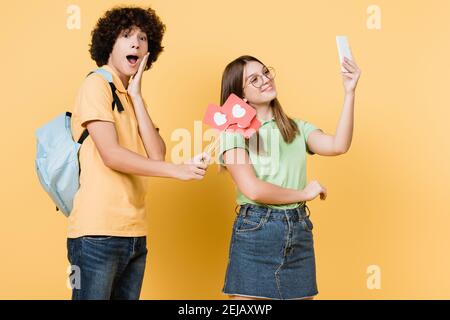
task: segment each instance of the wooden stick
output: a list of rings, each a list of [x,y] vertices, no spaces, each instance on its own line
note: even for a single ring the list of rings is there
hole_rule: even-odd
[[[213,142],[210,143],[205,149],[204,153],[208,153],[206,154],[211,155],[212,151],[216,151],[216,150],[219,146],[220,139],[219,137],[215,137]],[[200,160],[203,162],[204,162],[204,159]]]
[[[211,154],[212,151],[216,149],[219,144],[220,140],[220,138],[216,137],[214,141],[207,146],[205,150],[206,153]]]

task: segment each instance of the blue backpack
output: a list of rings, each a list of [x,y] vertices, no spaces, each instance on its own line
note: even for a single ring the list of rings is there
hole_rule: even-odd
[[[79,188],[79,182],[80,168],[78,154],[80,148],[85,139],[90,135],[86,128],[77,142],[73,140],[71,129],[71,112],[65,112],[40,128],[36,130],[37,148],[37,152],[35,163],[37,175],[42,186],[56,205],[56,210],[62,212],[67,218],[72,210],[74,197]],[[98,69],[88,74],[96,73],[101,75],[109,84],[111,88],[113,99],[112,106],[113,111],[116,105],[119,112],[124,110],[121,102],[116,93],[116,88],[113,82],[112,74],[104,69]]]

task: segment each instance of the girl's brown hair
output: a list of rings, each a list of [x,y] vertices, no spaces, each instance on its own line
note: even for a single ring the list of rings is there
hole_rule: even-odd
[[[254,61],[258,62],[264,65],[261,61],[254,57],[246,55],[238,58],[228,64],[223,73],[221,89],[221,105],[223,105],[229,96],[232,93],[244,99],[243,86],[243,77],[245,65],[249,62]],[[298,127],[295,121],[287,116],[283,110],[279,101],[276,97],[270,104],[272,108],[275,121],[285,142],[289,143],[293,142],[296,137],[300,132]]]

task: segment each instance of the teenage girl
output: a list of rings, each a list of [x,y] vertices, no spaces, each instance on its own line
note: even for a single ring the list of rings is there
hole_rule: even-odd
[[[221,105],[232,92],[242,98],[255,109],[262,126],[249,140],[239,133],[228,132],[222,133],[218,161],[228,169],[237,187],[237,203],[240,207],[234,223],[229,253],[229,259],[223,292],[234,299],[312,299],[318,292],[316,282],[316,272],[312,230],[313,226],[306,202],[314,200],[318,196],[324,201],[327,195],[327,189],[317,181],[306,182],[306,153],[327,156],[335,156],[343,154],[349,150],[352,138],[355,91],[361,72],[355,62],[345,59],[342,65],[345,70],[342,74],[345,95],[343,108],[335,135],[328,135],[309,122],[288,117],[284,112],[278,99],[274,78],[274,70],[252,56],[243,56],[229,63],[223,74],[221,93]]]

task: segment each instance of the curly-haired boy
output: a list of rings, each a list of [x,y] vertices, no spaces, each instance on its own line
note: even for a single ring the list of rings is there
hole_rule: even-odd
[[[74,271],[70,278],[79,276],[79,281],[72,283],[72,299],[139,299],[146,261],[146,221],[145,214],[146,176],[170,177],[183,180],[202,179],[207,167],[200,159],[209,155],[202,154],[184,165],[165,162],[165,144],[153,122],[141,93],[142,73],[151,67],[163,50],[161,43],[166,28],[152,8],[119,7],[108,11],[99,20],[92,34],[90,55],[100,69],[87,77],[80,88],[72,115],[72,136],[76,141],[84,134],[89,133],[79,151],[80,169],[80,188],[75,196],[73,209],[69,218],[68,235],[68,257]]]

